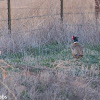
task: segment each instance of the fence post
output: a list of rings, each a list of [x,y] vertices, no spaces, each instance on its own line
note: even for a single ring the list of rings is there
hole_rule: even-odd
[[[12,34],[11,33],[11,7],[10,2],[11,4],[10,0],[8,0],[8,33]]]
[[[59,0],[61,1],[61,15],[60,13],[61,17],[61,21],[63,22],[63,0]]]

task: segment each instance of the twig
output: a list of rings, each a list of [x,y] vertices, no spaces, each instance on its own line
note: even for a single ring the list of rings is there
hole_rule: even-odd
[[[14,68],[14,67],[10,65],[3,60],[0,60],[2,62],[8,66],[12,68]]]
[[[7,73],[1,66],[0,68],[4,73],[3,79],[5,79],[7,77]]]

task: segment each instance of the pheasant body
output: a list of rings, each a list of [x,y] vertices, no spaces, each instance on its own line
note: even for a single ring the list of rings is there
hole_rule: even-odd
[[[73,39],[74,41],[75,42],[71,44],[71,48],[72,54],[73,57],[77,59],[76,60],[81,57],[83,57],[83,49],[80,43],[78,43],[78,38],[76,42],[74,39],[76,38],[78,37],[74,37]]]

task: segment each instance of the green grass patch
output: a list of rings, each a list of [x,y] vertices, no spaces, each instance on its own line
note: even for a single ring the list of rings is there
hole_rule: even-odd
[[[70,60],[75,59],[72,56],[71,50],[70,48],[66,48],[66,46],[62,44],[58,44],[57,42],[52,42],[54,43],[51,43],[47,45],[36,47],[32,48],[34,47],[27,48],[25,52],[13,53],[2,55],[1,58],[5,60],[10,64],[27,65],[35,66],[36,64],[40,64],[42,66],[46,66],[51,68],[56,67],[56,64],[54,64],[55,61],[60,60]],[[98,64],[96,65],[100,66],[100,54],[98,53],[100,49],[99,50],[100,46],[97,46],[94,48],[88,45],[84,47],[84,57],[80,60],[78,60],[83,62],[79,65],[77,66],[81,66],[83,64],[89,64],[87,65],[91,66],[91,64]],[[28,59],[23,59],[26,57]]]
[[[92,55],[85,55],[82,60],[83,62],[88,64],[89,65],[95,64],[100,65],[100,62],[99,55],[94,55],[90,54]]]
[[[95,50],[99,52],[100,52],[100,44],[98,45],[92,45],[94,46],[90,45],[85,45],[85,47],[91,50]]]

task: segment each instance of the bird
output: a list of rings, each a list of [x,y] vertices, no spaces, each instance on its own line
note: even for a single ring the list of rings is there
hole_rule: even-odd
[[[78,38],[80,37],[77,37],[73,36],[72,38],[74,43],[71,44],[71,47],[72,55],[76,60],[77,62],[78,58],[84,57],[83,56],[83,48],[79,42],[78,43]]]

